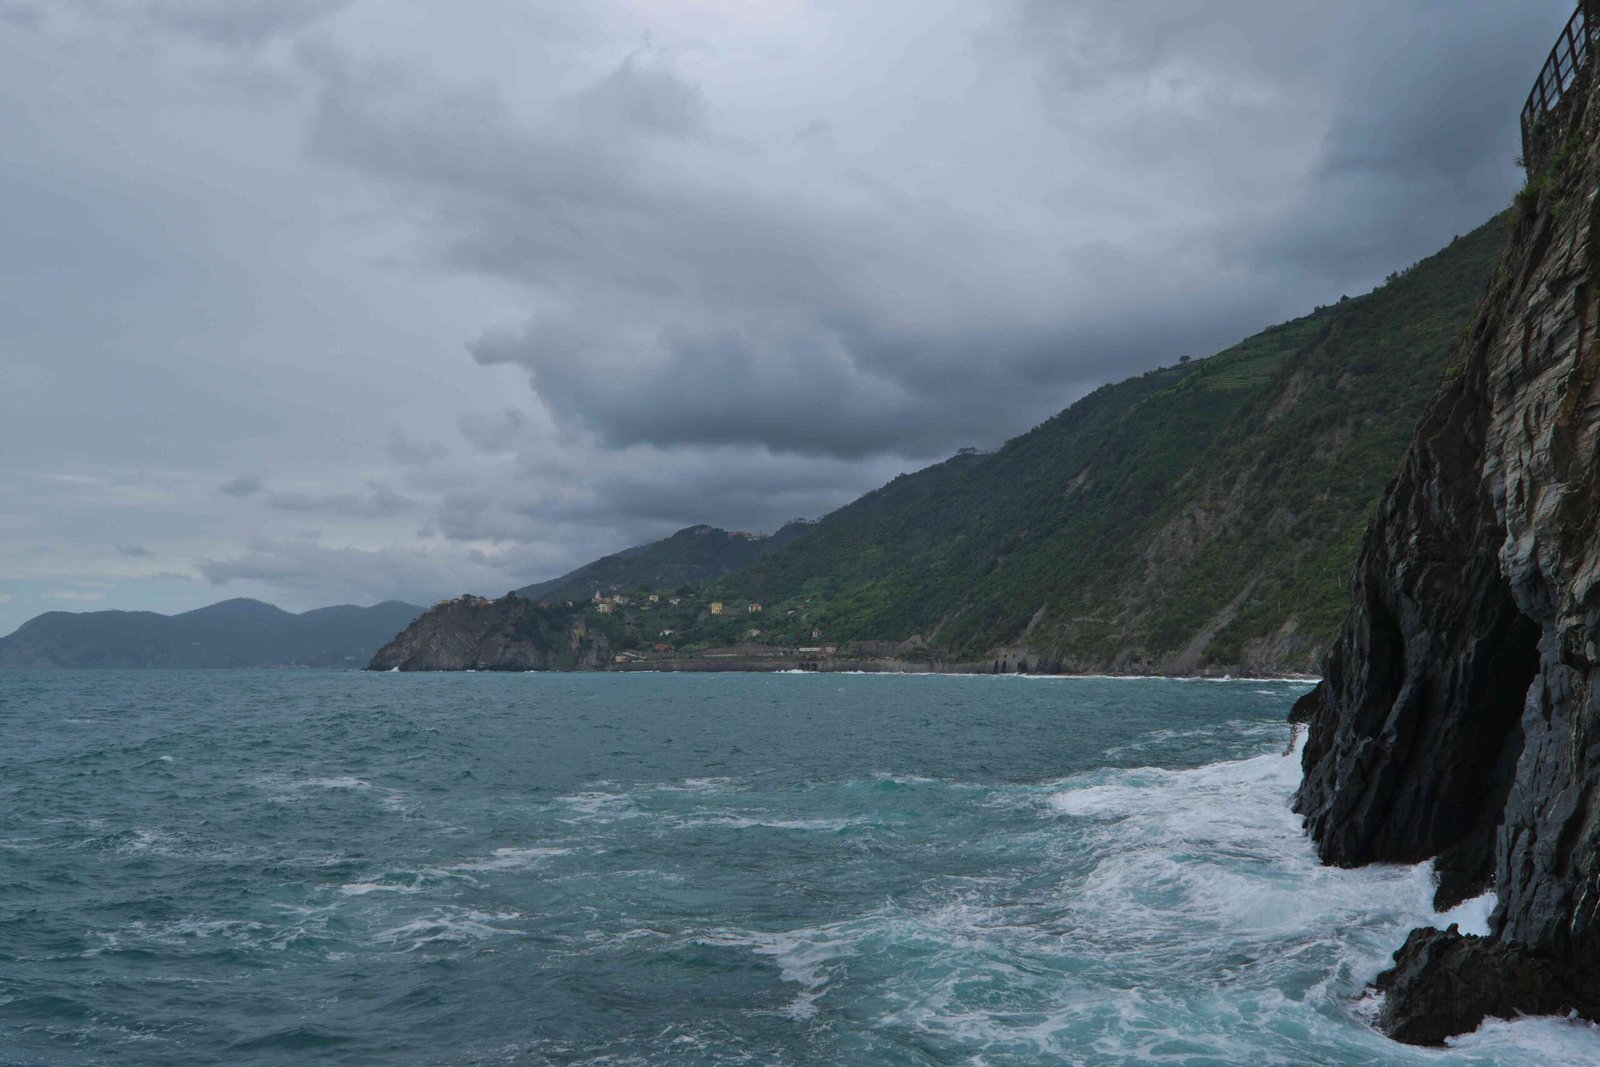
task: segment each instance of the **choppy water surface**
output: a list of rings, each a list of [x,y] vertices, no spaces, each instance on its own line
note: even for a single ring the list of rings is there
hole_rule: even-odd
[[[1317,867],[1286,803],[1299,774],[1281,721],[1300,684],[937,677],[420,675],[327,673],[0,672],[0,1063],[966,1064],[1591,1064],[1600,1062],[1600,1035],[1590,1026],[1550,1019],[1495,1024],[1441,1052],[1395,1047],[1367,1029],[1355,997],[1411,926],[1432,921],[1425,869],[1337,871]]]

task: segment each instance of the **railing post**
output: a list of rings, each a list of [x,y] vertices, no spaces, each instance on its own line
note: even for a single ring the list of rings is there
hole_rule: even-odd
[[[1600,0],[1577,0],[1577,6],[1561,32],[1534,84],[1522,113],[1523,159],[1531,174],[1548,148],[1549,130],[1552,115],[1593,62],[1600,42]]]

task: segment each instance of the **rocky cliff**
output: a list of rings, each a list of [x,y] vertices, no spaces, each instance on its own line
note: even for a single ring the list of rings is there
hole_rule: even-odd
[[[1600,524],[1596,462],[1600,444],[1600,357],[1595,350],[1600,102],[1585,76],[1558,114],[1557,149],[1532,165],[1507,252],[1448,378],[1432,402],[1366,536],[1358,563],[1352,611],[1326,662],[1323,683],[1294,709],[1310,727],[1297,806],[1324,861],[1344,866],[1435,859],[1441,907],[1493,886],[1499,897],[1487,939],[1437,931],[1415,931],[1379,984],[1386,994],[1380,1024],[1399,1040],[1428,1044],[1476,1027],[1486,1015],[1567,1012],[1600,1017],[1600,791]]]
[[[375,654],[368,670],[493,670],[516,671],[593,668],[610,661],[610,649],[603,635],[590,634],[578,612],[569,608],[544,605],[513,593],[495,601],[468,595],[436,604]]]

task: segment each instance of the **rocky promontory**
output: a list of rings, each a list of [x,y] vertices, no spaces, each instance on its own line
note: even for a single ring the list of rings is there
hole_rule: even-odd
[[[547,670],[591,668],[609,660],[609,647],[602,635],[590,634],[579,613],[569,607],[545,605],[514,593],[496,600],[468,595],[436,604],[376,653],[367,669],[379,671]]]
[[[1430,1044],[1477,1027],[1485,1017],[1573,1011],[1600,1020],[1600,726],[1600,358],[1595,348],[1600,273],[1594,238],[1600,219],[1600,96],[1586,71],[1543,127],[1508,249],[1459,356],[1429,408],[1366,536],[1357,571],[1352,612],[1326,663],[1324,682],[1294,710],[1310,727],[1297,806],[1324,862],[1344,866],[1434,859],[1440,908],[1493,888],[1498,895],[1487,938],[1430,930],[1415,931],[1378,984],[1386,995],[1379,1023],[1400,1040]]]

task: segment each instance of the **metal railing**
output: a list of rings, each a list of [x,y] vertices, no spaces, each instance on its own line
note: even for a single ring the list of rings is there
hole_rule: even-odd
[[[1548,147],[1547,119],[1559,107],[1588,64],[1593,53],[1596,35],[1600,33],[1600,0],[1581,0],[1577,9],[1558,38],[1531,91],[1522,112],[1523,160],[1531,172]]]

